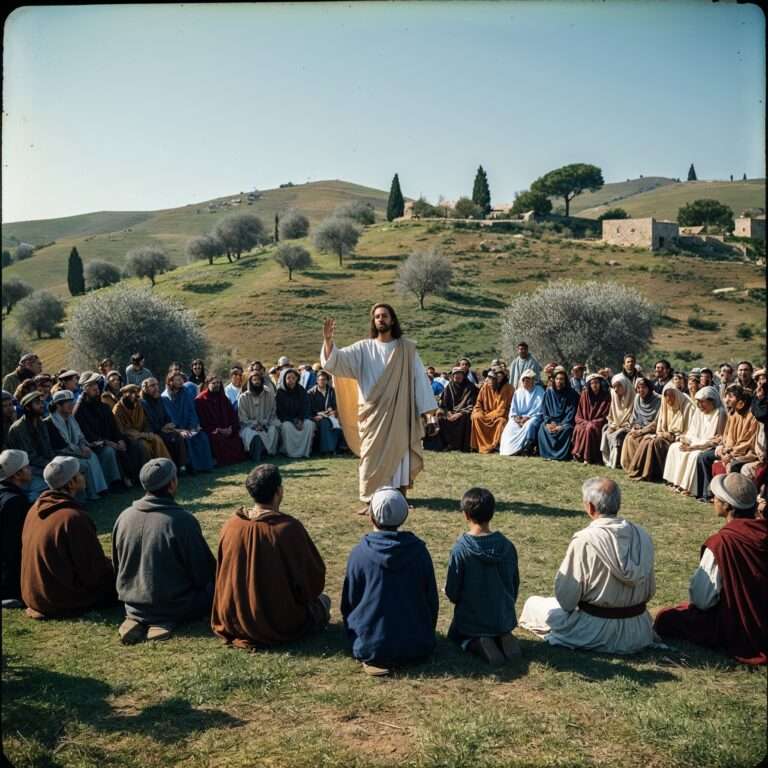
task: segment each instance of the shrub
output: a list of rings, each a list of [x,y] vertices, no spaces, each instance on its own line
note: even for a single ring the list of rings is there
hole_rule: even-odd
[[[597,221],[601,222],[606,219],[610,220],[617,219],[625,219],[629,218],[629,214],[622,208],[618,207],[616,208],[608,209],[597,217]]]
[[[19,327],[36,334],[38,340],[45,334],[51,337],[58,335],[58,325],[64,318],[65,310],[63,301],[48,291],[41,290],[34,292],[19,302],[17,306],[17,322]],[[100,322],[104,322],[103,316]]]
[[[482,208],[474,203],[471,199],[462,196],[456,203],[453,210],[453,215],[455,218],[470,219],[484,219],[484,214]]]
[[[30,244],[26,243],[21,243],[17,246],[15,256],[15,260],[18,261],[24,260],[30,258],[34,253],[34,247]]]
[[[616,283],[592,281],[581,283],[566,280],[552,283],[533,292],[520,295],[506,308],[502,324],[502,352],[510,359],[515,357],[517,343],[524,338],[537,356],[568,364],[578,361],[586,363],[588,367],[619,360],[628,349],[639,355],[647,348],[658,312],[650,303],[636,292]]]
[[[156,284],[155,279],[158,274],[162,274],[169,269],[170,263],[168,257],[162,249],[156,246],[143,246],[130,251],[126,254],[125,275],[134,276],[140,278],[149,277],[152,287]]]
[[[424,298],[430,294],[444,294],[450,286],[453,274],[452,266],[450,260],[435,250],[423,252],[415,252],[400,266],[396,283],[398,290],[402,293],[411,292],[418,298],[420,309],[424,309]]]
[[[536,215],[546,215],[550,213],[552,209],[552,204],[548,196],[540,192],[525,191],[517,194],[513,203],[510,213],[518,215],[533,210]]]
[[[298,245],[281,244],[274,255],[275,261],[283,267],[288,270],[289,280],[292,280],[292,271],[304,269],[312,265],[312,260],[308,251],[304,248]]]
[[[66,325],[66,335],[75,363],[83,367],[92,365],[92,361],[106,357],[125,361],[138,349],[145,355],[148,366],[157,374],[162,374],[173,360],[188,361],[196,357],[205,357],[208,347],[207,339],[195,315],[181,304],[167,298],[157,296],[148,289],[122,285],[86,297],[79,301]]]
[[[307,236],[310,226],[309,219],[303,214],[291,208],[283,217],[280,221],[279,230],[281,240],[299,239]]]
[[[332,216],[338,218],[348,218],[360,225],[370,225],[375,223],[375,210],[371,204],[361,201],[352,201],[341,205],[336,208]]]
[[[743,323],[738,326],[736,333],[737,337],[744,340],[751,340],[754,334],[753,329],[747,324]]]
[[[100,260],[94,260],[87,263],[85,269],[85,278],[89,290],[98,289],[112,285],[120,281],[121,277],[120,270],[114,265],[108,262]]]
[[[687,318],[687,322],[690,327],[698,330],[709,331],[717,331],[720,326],[718,322],[705,319],[697,315],[691,315]]]
[[[11,278],[2,282],[2,307],[6,309],[7,313],[10,313],[13,307],[20,301],[31,294],[33,290],[32,286],[18,278]]]
[[[26,350],[23,348],[21,343],[16,335],[4,330],[2,334],[1,351],[2,349],[2,358],[1,363],[3,376],[15,369],[20,359]]]

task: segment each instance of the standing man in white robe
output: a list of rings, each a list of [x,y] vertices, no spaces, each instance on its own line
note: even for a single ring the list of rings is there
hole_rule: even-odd
[[[609,653],[629,654],[637,652],[654,643],[652,621],[645,604],[655,593],[654,546],[646,530],[618,516],[621,498],[619,486],[607,477],[596,477],[585,481],[582,488],[584,508],[591,522],[586,528],[574,534],[555,578],[555,598],[532,596],[525,602],[519,625],[541,636],[550,644]]]
[[[367,514],[370,498],[377,489],[384,486],[399,487],[404,494],[423,467],[423,450],[421,442],[424,434],[422,417],[436,410],[437,404],[428,378],[414,342],[403,337],[394,309],[388,304],[376,304],[371,311],[370,338],[340,349],[334,343],[335,322],[333,318],[326,319],[323,330],[324,342],[321,352],[321,366],[334,375],[339,415],[349,447],[360,456],[359,475],[359,497],[366,505],[359,514]]]

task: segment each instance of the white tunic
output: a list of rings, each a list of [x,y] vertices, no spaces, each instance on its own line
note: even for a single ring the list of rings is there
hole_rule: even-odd
[[[376,339],[365,339],[343,348],[338,348],[334,343],[330,356],[326,358],[323,345],[320,358],[321,366],[330,373],[343,377],[356,379],[358,386],[358,404],[365,403],[374,387],[383,373],[396,345],[396,341],[382,342]],[[417,412],[421,414],[436,410],[437,403],[423,363],[417,352],[414,368],[414,389]],[[410,453],[407,449],[389,485],[396,487],[409,486],[410,470]]]

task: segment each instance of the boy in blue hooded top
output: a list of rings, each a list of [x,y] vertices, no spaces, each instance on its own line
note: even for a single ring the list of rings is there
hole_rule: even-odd
[[[432,561],[424,542],[412,533],[398,530],[408,516],[408,502],[399,489],[384,486],[375,492],[370,503],[370,515],[374,528],[373,532],[366,534],[349,555],[341,601],[341,610],[347,635],[351,642],[353,656],[363,662],[363,670],[370,675],[387,675],[390,667],[423,659],[433,652],[435,645],[435,631],[439,602]]]
[[[468,532],[461,535],[450,553],[445,589],[445,594],[455,606],[453,620],[449,629],[449,637],[461,644],[462,648],[482,657],[489,663],[497,665],[520,655],[519,645],[510,632],[517,626],[515,604],[519,589],[518,557],[514,545],[501,532],[491,532],[490,523],[495,507],[495,499],[488,489],[474,487],[465,493],[461,502],[461,509],[469,526]]]

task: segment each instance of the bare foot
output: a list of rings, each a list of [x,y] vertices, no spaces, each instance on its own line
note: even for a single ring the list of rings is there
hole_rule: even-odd
[[[366,505],[361,508],[357,510],[355,514],[361,516],[369,516],[370,514],[370,509],[369,505]]]

